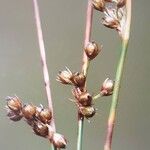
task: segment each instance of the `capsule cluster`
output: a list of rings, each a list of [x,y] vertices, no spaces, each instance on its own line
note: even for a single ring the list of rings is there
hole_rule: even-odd
[[[8,116],[10,120],[15,121],[15,122],[20,120],[23,118],[31,127],[35,134],[42,137],[49,139],[57,148],[65,148],[66,146],[66,140],[63,135],[59,134],[54,132],[53,128],[51,127],[52,113],[48,108],[44,108],[42,105],[38,106],[36,106],[32,104],[23,104],[21,100],[21,99],[16,96],[12,97],[8,97],[6,98],[7,102],[6,109],[7,107],[7,116]]]
[[[86,78],[84,74],[82,73],[77,72],[73,73],[67,68],[65,69],[67,70],[61,71],[60,71],[57,77],[57,81],[58,81],[63,84],[68,84],[74,86],[73,90],[72,91],[73,96],[75,97],[75,101],[74,101],[77,106],[79,114],[82,116],[86,117],[87,118],[93,117],[95,113],[95,109],[92,105],[92,96],[85,90],[83,90],[83,88],[85,84]]]
[[[124,7],[126,3],[126,0],[92,0],[93,7],[97,10],[104,13],[104,17],[102,19],[102,24],[107,27],[113,29],[117,30],[119,34],[121,34],[124,28],[125,17],[126,15],[125,7]]]
[[[77,101],[75,101],[78,107],[79,111],[80,114],[84,116],[84,117],[88,119],[89,118],[93,117],[95,115],[96,111],[97,110],[93,107],[92,100],[92,96],[86,91],[82,92],[79,88],[76,88],[72,90],[72,92],[76,100]]]
[[[59,71],[59,73],[56,80],[61,83],[63,84],[70,85],[68,84],[73,85],[76,87],[83,87],[85,83],[86,78],[84,74],[83,73],[75,72],[73,73],[70,71],[71,70],[66,67],[66,69],[62,71]]]

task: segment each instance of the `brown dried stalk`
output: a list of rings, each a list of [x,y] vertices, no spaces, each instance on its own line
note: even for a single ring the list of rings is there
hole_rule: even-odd
[[[48,69],[47,65],[46,60],[45,48],[44,43],[42,31],[41,22],[40,18],[38,5],[37,0],[33,0],[34,11],[36,24],[37,33],[38,37],[40,52],[41,57],[41,61],[43,69],[44,82],[47,96],[48,104],[49,108],[52,112],[52,116],[53,116],[52,118],[51,125],[52,126],[54,133],[56,130],[54,116],[53,108],[52,99],[51,92],[50,83]],[[52,149],[55,149],[53,150],[58,149],[54,146],[52,146]]]
[[[51,94],[50,82],[49,77],[48,69],[46,61],[45,47],[44,44],[43,35],[42,31],[41,22],[40,18],[38,5],[37,0],[33,0],[34,12],[35,17],[36,25],[37,32],[39,45],[40,51],[41,61],[43,70],[44,82],[47,96],[48,104],[49,107],[52,112],[52,114],[54,114],[53,111],[52,97]],[[54,116],[51,123],[51,127],[52,126],[54,131],[56,130],[54,118]]]

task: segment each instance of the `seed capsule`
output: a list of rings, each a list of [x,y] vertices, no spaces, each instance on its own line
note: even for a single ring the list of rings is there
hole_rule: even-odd
[[[87,106],[89,107],[79,107],[79,110],[82,115],[88,119],[89,118],[90,118],[94,116],[96,112],[95,108],[91,106]]]
[[[55,147],[56,146],[58,148],[66,148],[67,141],[66,140],[64,136],[60,134],[56,133],[54,133],[51,140]]]
[[[22,104],[20,99],[16,96],[14,97],[7,97],[6,99],[7,101],[7,105],[10,110],[11,108],[11,110],[16,112],[21,110],[22,108]]]
[[[44,124],[38,121],[36,122],[34,122],[33,129],[34,133],[39,136],[41,136],[46,138],[48,136],[49,132],[48,127]]]
[[[35,117],[36,113],[36,107],[35,106],[31,104],[28,104],[24,106],[22,110],[23,116],[28,120],[33,119]]]
[[[105,7],[105,1],[103,0],[92,0],[93,5],[95,9],[103,12]]]
[[[21,113],[18,113],[11,110],[8,110],[7,115],[8,116],[10,120],[15,121],[15,122],[21,120],[23,116],[22,115]]]
[[[112,95],[114,86],[114,81],[113,81],[108,78],[103,82],[103,83],[100,91],[103,96],[107,96]]]
[[[44,123],[47,124],[49,124],[52,118],[52,112],[48,109],[46,108],[42,110],[39,114],[39,120]]]
[[[66,66],[66,70],[60,71],[58,75],[57,74],[57,79],[56,80],[61,83],[64,84],[72,84],[71,80],[69,79],[71,79],[73,74],[72,73]]]
[[[126,2],[126,0],[118,0],[117,3],[117,7],[120,8],[124,6],[125,6]]]
[[[78,99],[79,103],[83,106],[91,106],[92,101],[92,97],[88,92],[85,92],[81,93],[81,94]]]
[[[101,50],[101,48],[99,48],[97,44],[94,42],[89,42],[86,47],[85,50],[85,52],[89,59],[91,60],[95,58]]]
[[[84,74],[83,73],[79,73],[78,72],[74,73],[71,79],[72,83],[76,86],[79,87],[83,87],[85,83],[86,78]]]

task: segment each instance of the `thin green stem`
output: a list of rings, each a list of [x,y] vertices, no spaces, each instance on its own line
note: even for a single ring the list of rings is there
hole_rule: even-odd
[[[51,144],[51,150],[57,150],[57,148],[53,146],[55,145]]]
[[[108,121],[107,133],[106,140],[104,148],[104,150],[111,150],[112,140],[113,133],[115,122],[116,116],[116,112],[118,101],[120,87],[121,83],[121,79],[122,77],[124,64],[127,51],[127,47],[128,43],[127,41],[123,41],[122,46],[122,50],[120,58],[117,69],[115,83],[114,90],[112,98],[111,108],[110,109],[110,113]]]
[[[77,150],[82,150],[82,146],[83,134],[84,120],[83,122],[84,118],[81,119],[79,119],[78,124],[78,137],[77,141],[78,139],[77,144]]]
[[[103,96],[101,93],[96,94],[98,95],[93,96],[93,100],[95,100]]]
[[[117,68],[116,75],[115,84],[113,93],[111,106],[110,111],[109,117],[108,119],[107,132],[106,139],[104,147],[104,150],[111,150],[112,145],[112,141],[114,128],[116,117],[117,107],[119,95],[120,88],[121,82],[125,60],[127,52],[129,38],[130,32],[131,15],[131,0],[126,0],[126,22],[124,26],[124,33],[122,35],[122,48],[120,57]]]

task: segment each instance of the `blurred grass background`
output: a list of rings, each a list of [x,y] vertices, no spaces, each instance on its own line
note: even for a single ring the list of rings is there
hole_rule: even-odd
[[[5,104],[5,96],[16,94],[23,99],[25,103],[31,102],[37,105],[41,103],[46,107],[47,104],[40,61],[39,51],[34,20],[32,4],[32,0],[0,0],[0,100],[0,149],[9,150],[46,150],[50,149],[50,145],[48,141],[42,138],[35,136],[27,125],[22,121],[15,123],[11,122],[6,116],[6,112],[4,108]],[[62,1],[39,0],[39,4],[46,49],[49,70],[52,88],[52,92],[56,122],[57,131],[65,135],[68,140],[68,145],[67,150],[76,150],[77,125],[76,118],[76,106],[67,99],[72,97],[70,87],[65,87],[56,82],[56,76],[59,70],[62,70],[66,66],[75,71],[80,71],[84,33],[86,5],[87,1],[75,0],[77,1],[60,0]],[[147,150],[150,148],[149,144],[150,124],[150,100],[149,91],[150,79],[150,61],[149,57],[150,53],[149,49],[150,37],[150,17],[149,12],[150,0],[141,1],[137,0],[133,2],[133,10],[131,36],[126,64],[121,90],[120,99],[118,107],[118,113],[113,142],[113,150]],[[94,15],[92,39],[103,45],[103,49],[99,56],[92,62],[89,70],[88,81],[88,90],[92,93],[96,93],[99,89],[100,85],[107,77],[114,78],[115,74],[116,66],[119,56],[120,41],[117,33],[102,26],[100,23],[101,14],[98,12],[94,12]],[[91,119],[91,123],[85,120],[84,135],[83,150],[102,150],[105,138],[107,118],[108,118],[111,96],[95,102],[95,106],[98,110],[96,116]]]

